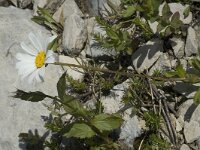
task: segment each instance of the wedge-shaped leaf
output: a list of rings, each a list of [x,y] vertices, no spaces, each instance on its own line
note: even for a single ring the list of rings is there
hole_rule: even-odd
[[[60,78],[57,84],[57,88],[58,96],[62,101],[64,97],[65,94],[66,96],[65,92],[66,94],[66,71]]]
[[[197,70],[200,72],[200,60],[196,59],[192,59],[191,61],[191,65]]]
[[[195,94],[194,97],[194,101],[197,105],[198,104],[200,103],[200,87]]]
[[[169,78],[176,76],[177,76],[177,72],[173,71],[169,71],[171,72],[166,72],[164,75]]]
[[[91,115],[92,115],[92,113],[88,111],[88,110],[84,108],[82,104],[76,99],[69,95],[65,95],[64,97],[63,104],[65,106],[63,106],[66,113],[68,113],[76,117],[76,116],[78,117],[82,116],[83,117],[87,117]]]
[[[107,35],[112,39],[116,40],[119,39],[119,38],[116,32],[111,28],[107,28],[106,31]]]
[[[189,16],[190,10],[190,6],[187,6],[184,11],[183,13],[184,17],[185,18]]]
[[[161,3],[161,0],[145,0],[144,3],[145,1],[144,8],[144,12],[145,10],[144,14],[149,18],[146,19],[150,19],[150,18],[155,16],[158,15],[158,9]]]
[[[165,4],[162,11],[162,16],[165,21],[169,20],[169,19],[172,14],[172,11],[171,13],[170,8],[168,4],[166,2]]]
[[[178,28],[183,24],[181,20],[180,21],[180,16],[179,12],[175,12],[177,13],[174,13],[171,19],[171,26],[176,29]]]
[[[109,131],[117,128],[121,126],[119,125],[121,125],[123,120],[122,119],[119,115],[115,115],[103,114],[98,114],[100,115],[95,116],[91,122],[93,126],[94,125],[97,128],[102,131]]]
[[[200,77],[199,76],[194,74],[188,74],[190,73],[186,74],[186,81],[190,83],[200,83]]]
[[[134,5],[130,6],[128,6],[127,9],[122,12],[122,16],[126,18],[131,17],[136,11],[136,6]]]
[[[49,96],[47,95],[46,95],[43,93],[39,91],[33,92],[26,92],[18,89],[15,93],[16,94],[12,97],[16,98],[20,98],[21,100],[34,102],[38,102],[43,100],[47,97]]]
[[[182,64],[179,64],[176,68],[177,75],[181,78],[184,78],[186,76],[186,72],[183,67]]]
[[[75,123],[71,128],[68,133],[67,133],[63,135],[69,138],[70,137],[82,138],[80,139],[86,138],[90,138],[94,136],[95,134],[95,132],[90,128],[91,127],[83,123]]]

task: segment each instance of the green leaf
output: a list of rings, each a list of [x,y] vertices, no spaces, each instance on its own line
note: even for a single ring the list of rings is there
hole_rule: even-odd
[[[117,31],[115,31],[111,28],[107,28],[106,31],[107,34],[111,39],[118,40],[119,38],[116,32]]]
[[[169,78],[176,76],[178,74],[174,71],[169,71],[168,73],[167,71],[164,75]]]
[[[39,91],[33,92],[26,92],[18,89],[15,93],[16,94],[12,97],[17,98],[19,98],[25,101],[38,102],[43,100],[47,97],[49,96]]]
[[[200,81],[200,77],[198,75],[192,74],[186,74],[186,81],[190,83],[199,83]]]
[[[128,6],[127,9],[122,12],[122,16],[126,18],[131,17],[136,11],[136,6]]]
[[[190,10],[190,6],[187,6],[184,11],[183,13],[184,17],[185,18],[189,16]]]
[[[56,51],[59,46],[58,43],[58,37],[56,38],[50,43],[49,42],[48,49],[49,50],[51,50]]]
[[[200,60],[196,59],[192,59],[191,61],[191,65],[198,71],[200,72]]]
[[[67,95],[66,92],[66,73],[64,73],[60,78],[57,84],[57,89],[59,98],[60,98],[61,102],[64,106],[63,105],[65,112],[75,116],[82,116],[84,117],[90,114],[82,105],[77,99],[70,95]]]
[[[64,73],[63,74],[60,78],[57,84],[57,88],[58,96],[62,101],[63,99],[66,94],[66,72]]]
[[[162,11],[162,19],[166,21],[169,20],[169,19],[172,14],[172,11],[171,13],[170,8],[168,4],[166,2],[165,4]]]
[[[114,115],[104,114],[100,114],[96,116],[95,115],[94,119],[92,119],[91,123],[97,128],[102,131],[109,131],[117,128],[120,127],[121,124],[123,120],[122,119],[119,115]]]
[[[182,64],[178,64],[180,65],[177,65],[176,69],[177,75],[181,78],[182,78],[186,77],[186,73],[187,74],[185,70],[184,69]]]
[[[197,105],[198,104],[200,103],[200,87],[195,94],[194,97],[194,101]]]
[[[174,13],[171,19],[171,26],[176,29],[178,28],[183,24],[181,20],[180,21],[180,16],[179,12],[175,12],[177,13]]]
[[[86,138],[90,138],[94,136],[95,134],[95,132],[87,125],[83,123],[75,123],[71,128],[68,133],[64,134],[64,136],[69,137],[67,138],[71,137],[82,138],[80,139]]]
[[[65,95],[64,97],[63,104],[65,106],[63,106],[66,113],[73,115],[76,117],[80,117],[80,116],[84,117],[88,117],[88,116],[92,115],[92,112],[87,111],[79,101],[73,97],[69,95]]]

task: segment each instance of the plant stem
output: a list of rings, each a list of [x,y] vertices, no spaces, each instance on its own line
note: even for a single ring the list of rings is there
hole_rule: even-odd
[[[185,78],[169,78],[159,77],[155,77],[144,74],[137,74],[128,72],[120,71],[122,72],[118,71],[115,71],[107,69],[99,68],[91,66],[87,66],[72,64],[68,63],[56,62],[52,64],[57,65],[72,67],[75,67],[85,69],[89,69],[95,71],[104,72],[114,74],[118,74],[122,76],[131,77],[137,76],[140,77],[152,79],[162,81],[183,81],[187,79]]]

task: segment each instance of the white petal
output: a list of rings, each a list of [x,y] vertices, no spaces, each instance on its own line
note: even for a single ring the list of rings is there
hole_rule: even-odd
[[[52,57],[54,53],[52,50],[48,50],[46,56],[46,58]]]
[[[39,76],[42,78],[44,78],[45,70],[45,66],[44,66],[40,68],[39,71]]]
[[[35,68],[27,68],[23,73],[21,76],[21,79],[25,79],[23,78],[27,77],[37,69]]]
[[[38,38],[41,44],[42,48],[41,50],[47,51],[45,50],[47,49],[46,42],[46,38],[43,36],[41,31],[39,31],[38,34]]]
[[[30,62],[34,62],[35,58],[35,57],[28,54],[18,53],[17,52],[16,59],[18,59],[20,61]]]
[[[38,74],[38,69],[36,70],[29,75],[28,78],[28,83],[30,84],[34,84],[36,79],[36,75]]]
[[[48,50],[46,56],[46,60],[45,61],[46,65],[48,63],[54,63],[55,61],[55,57],[53,56],[54,52],[52,50]]]
[[[30,34],[29,32],[29,38],[34,46],[38,51],[42,50],[42,48],[43,48],[41,43],[37,37],[31,32]]]
[[[32,55],[36,56],[37,54],[37,50],[32,48],[33,47],[28,46],[23,42],[20,44],[23,50],[24,50],[31,55]]]
[[[50,57],[46,59],[45,64],[55,63],[53,62],[55,62],[55,58],[54,57]]]

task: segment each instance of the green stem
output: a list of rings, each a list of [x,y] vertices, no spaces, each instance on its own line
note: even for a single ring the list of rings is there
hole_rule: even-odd
[[[72,67],[75,67],[85,69],[89,69],[95,71],[104,72],[114,74],[118,74],[122,76],[130,77],[134,77],[134,76],[146,78],[157,80],[162,81],[183,81],[187,79],[185,78],[171,78],[155,77],[144,74],[138,74],[126,72],[122,71],[124,72],[115,71],[101,68],[97,68],[92,66],[87,66],[72,64],[68,63],[56,62],[52,64],[57,65]]]

